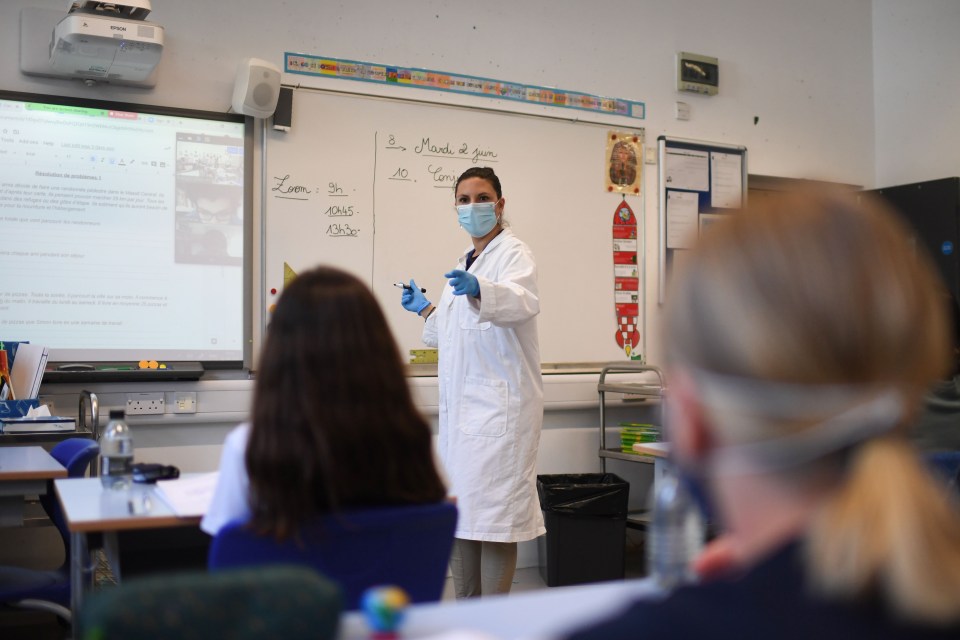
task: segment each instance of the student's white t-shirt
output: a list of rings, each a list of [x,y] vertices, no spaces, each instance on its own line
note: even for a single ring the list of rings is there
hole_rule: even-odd
[[[209,509],[201,521],[200,528],[210,535],[215,535],[225,524],[237,519],[249,519],[251,512],[249,501],[249,481],[245,464],[245,453],[250,431],[250,425],[245,423],[232,430],[225,440],[221,457],[218,482]]]

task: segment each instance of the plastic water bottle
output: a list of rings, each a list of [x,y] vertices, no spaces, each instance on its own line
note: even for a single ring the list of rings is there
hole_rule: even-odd
[[[102,484],[105,488],[114,489],[125,489],[130,486],[132,479],[132,471],[134,451],[129,426],[124,422],[124,410],[111,410],[109,415],[110,419],[100,439],[100,454],[101,458],[100,475]]]
[[[700,552],[703,546],[704,532],[703,518],[689,490],[676,474],[668,470],[658,482],[652,512],[652,524],[648,541],[648,571],[660,588],[669,591],[684,583],[692,582],[696,579],[690,568],[690,563]]]

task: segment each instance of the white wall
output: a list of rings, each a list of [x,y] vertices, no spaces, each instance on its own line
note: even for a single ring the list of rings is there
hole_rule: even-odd
[[[871,0],[804,0],[727,0],[719,3],[708,0],[598,0],[588,3],[575,0],[490,0],[476,4],[441,0],[323,2],[291,0],[285,2],[157,0],[150,18],[166,28],[166,46],[156,89],[86,88],[79,83],[26,77],[18,71],[19,11],[24,5],[64,10],[62,0],[3,0],[0,10],[0,89],[93,96],[213,110],[227,110],[237,60],[253,55],[281,64],[284,50],[452,71],[646,101],[648,132],[744,144],[750,149],[752,172],[800,177],[822,177],[862,184],[873,175]],[[711,98],[675,93],[675,51],[701,52],[721,59],[721,94]],[[690,122],[673,121],[673,103],[679,96],[693,106]]]
[[[6,89],[102,96],[201,109],[226,110],[237,60],[251,55],[281,63],[284,50],[445,70],[641,100],[648,104],[648,131],[654,136],[661,133],[743,144],[750,149],[752,170],[757,173],[834,179],[863,184],[872,174],[871,1],[709,0],[599,0],[589,3],[573,0],[492,0],[470,3],[436,0],[323,2],[292,0],[284,2],[156,0],[151,18],[166,28],[167,44],[156,89],[84,88],[77,83],[24,77],[17,70],[19,9],[27,5],[63,10],[62,0],[5,0],[0,7],[0,60],[0,87]],[[675,54],[678,49],[706,53],[720,58],[722,87],[718,97],[684,96],[693,108],[690,122],[673,121]]]
[[[876,129],[876,186],[883,187],[960,175],[960,42],[960,3],[955,0],[919,0],[908,2],[893,0],[873,0],[873,40]]]

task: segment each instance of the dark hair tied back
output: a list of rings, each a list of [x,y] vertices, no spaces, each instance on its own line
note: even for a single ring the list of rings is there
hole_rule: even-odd
[[[471,167],[462,173],[458,178],[455,185],[455,192],[461,182],[470,178],[480,178],[489,182],[493,187],[497,195],[498,201],[502,196],[502,189],[499,179],[492,168],[486,167]]]

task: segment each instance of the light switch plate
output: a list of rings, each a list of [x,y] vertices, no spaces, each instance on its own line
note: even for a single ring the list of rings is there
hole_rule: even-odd
[[[178,414],[195,414],[197,411],[197,396],[196,392],[175,392],[173,402],[173,413]]]

